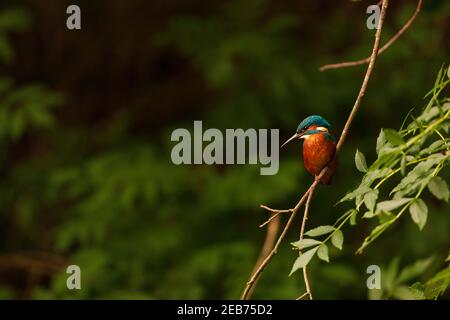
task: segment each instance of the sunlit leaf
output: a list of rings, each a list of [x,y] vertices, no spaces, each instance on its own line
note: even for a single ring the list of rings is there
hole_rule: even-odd
[[[328,248],[326,244],[323,244],[319,246],[317,253],[318,258],[319,258],[324,261],[329,262]]]
[[[377,139],[376,144],[376,151],[377,155],[380,155],[380,152],[384,145],[386,141],[386,139],[385,134],[383,129],[382,128]]]
[[[401,198],[399,199],[391,200],[380,202],[377,205],[377,211],[383,211],[388,212],[398,208],[403,205],[411,201],[411,198]]]
[[[376,190],[372,190],[364,195],[364,202],[368,210],[372,212],[375,210],[376,202],[378,197],[379,191],[378,189],[374,189]]]
[[[309,250],[305,252],[300,254],[300,255],[296,260],[293,265],[292,269],[289,275],[290,276],[299,269],[304,268],[310,261],[319,248],[317,247],[314,248]]]
[[[350,225],[354,226],[355,224],[356,226],[356,219],[358,211],[356,210],[352,210],[351,216],[350,219]]]
[[[384,133],[387,140],[388,141],[394,146],[400,145],[405,143],[405,142],[402,136],[396,130],[390,129],[384,129]]]
[[[320,244],[321,242],[317,240],[313,239],[305,238],[306,239],[299,240],[295,242],[291,243],[291,245],[301,250],[305,248]]]
[[[328,225],[323,225],[310,230],[309,231],[305,233],[305,235],[313,237],[319,236],[330,233],[331,232],[335,230],[335,227]]]
[[[346,194],[338,203],[344,202],[347,201],[354,199],[359,196],[361,196],[368,192],[372,190],[371,188],[366,185],[362,185],[353,191]]]
[[[368,219],[370,219],[374,217],[375,215],[376,217],[376,213],[372,211],[368,211],[364,213],[363,218]]]
[[[420,230],[422,230],[426,223],[428,214],[428,209],[425,203],[422,199],[415,199],[412,203],[409,208],[412,220],[419,226]]]
[[[355,158],[355,163],[357,170],[364,173],[367,172],[367,165],[365,155],[357,149],[356,151]]]
[[[342,248],[344,240],[344,236],[342,231],[340,230],[336,230],[334,234],[332,235],[331,240],[332,244],[337,248],[340,250],[342,250]]]
[[[404,176],[406,173],[406,165],[407,159],[406,155],[403,155],[401,161],[400,168],[401,166],[401,174]]]
[[[391,192],[391,193],[401,192],[401,195],[408,195],[416,191],[423,183],[427,183],[432,177],[430,172],[434,166],[440,162],[445,157],[441,154],[431,155],[427,160],[421,162],[414,167],[400,182]]]
[[[431,193],[437,198],[441,200],[443,200],[447,202],[449,201],[450,194],[448,185],[446,181],[441,178],[437,176],[432,178],[428,184],[428,188]]]

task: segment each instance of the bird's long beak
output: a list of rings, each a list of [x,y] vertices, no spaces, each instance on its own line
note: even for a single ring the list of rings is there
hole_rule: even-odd
[[[301,134],[297,133],[296,133],[291,137],[285,142],[284,142],[280,148],[283,148],[286,144],[295,139],[301,137]]]

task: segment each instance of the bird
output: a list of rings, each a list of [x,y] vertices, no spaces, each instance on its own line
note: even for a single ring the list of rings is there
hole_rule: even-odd
[[[328,165],[328,170],[320,180],[323,185],[327,185],[331,183],[331,180],[337,166],[336,145],[336,138],[329,132],[333,129],[330,123],[321,116],[317,115],[310,115],[300,122],[294,135],[287,140],[281,147],[282,148],[288,143],[296,139],[304,140],[303,145],[303,160],[306,170],[317,179],[321,171]]]

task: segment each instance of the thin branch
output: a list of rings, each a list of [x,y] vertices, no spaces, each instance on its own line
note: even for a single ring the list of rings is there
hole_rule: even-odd
[[[270,216],[270,218],[260,225],[258,226],[261,228],[268,224],[274,219],[280,215],[278,214],[285,213],[292,213],[292,209],[282,210],[273,209],[269,207],[264,205],[260,205],[261,208],[265,209],[270,212],[274,213],[274,214]]]
[[[293,210],[289,219],[286,224],[275,245],[272,250],[253,273],[250,279],[247,283],[245,288],[241,296],[241,300],[245,300],[249,298],[249,293],[252,289],[256,281],[259,277],[261,273],[264,269],[273,256],[277,254],[280,245],[291,225],[297,214],[299,207],[305,202],[310,191],[313,186],[315,187],[318,183],[317,179],[300,199],[296,206]]]
[[[279,213],[274,213],[271,217],[268,221],[269,221],[269,225],[267,229],[266,236],[262,249],[254,268],[253,272],[255,272],[257,267],[259,266],[270,253],[274,246],[280,227],[280,218]],[[255,286],[257,281],[256,281],[254,286],[251,289],[248,294],[249,299],[252,296],[253,290]]]
[[[374,44],[368,67],[362,84],[360,90],[353,107],[351,112],[347,120],[337,145],[337,151],[338,153],[343,144],[348,134],[349,129],[357,112],[358,112],[360,106],[363,98],[367,89],[368,83],[372,74],[373,70],[378,54],[381,37],[381,33],[385,18],[387,8],[389,0],[383,0],[382,7],[379,24],[379,27],[376,32]]]
[[[300,300],[309,294],[307,293],[309,292],[306,292],[297,298],[296,299],[296,300]]]
[[[275,219],[279,217],[280,213],[281,212],[277,212],[273,214],[265,221],[265,222],[259,225],[260,228],[262,228],[268,224]]]
[[[305,206],[304,213],[301,226],[300,236],[300,240],[302,240],[304,236],[304,234],[307,218],[308,220],[308,213],[310,205],[315,189],[314,187],[310,192],[307,199]],[[303,271],[303,275],[306,289],[306,293],[308,294],[310,300],[313,300],[312,294],[307,273],[307,268],[308,267],[304,266]]]
[[[308,216],[309,208],[315,188],[313,189],[311,189],[305,205],[304,214],[302,221],[300,233],[300,240],[302,240],[304,236],[304,234],[307,218],[308,220]]]
[[[268,211],[275,213],[291,213],[292,211],[292,209],[274,209],[269,207],[265,205],[260,205],[260,207]]]
[[[272,250],[256,269],[252,274],[249,281],[247,282],[241,297],[242,300],[248,299],[250,291],[253,290],[254,285],[264,269],[272,258],[277,252],[292,223],[296,216],[299,209],[315,189],[320,181],[327,171],[329,167],[325,167],[315,179],[315,180],[297,203],[293,209],[288,209],[292,212],[290,217]],[[368,67],[362,85],[351,112],[347,120],[337,145],[337,152],[339,151],[342,145],[345,140],[352,122],[359,108],[368,85],[368,82],[371,76],[378,52],[381,36],[381,32],[389,0],[383,0],[380,18],[379,27],[376,32],[374,44]],[[275,210],[264,206],[264,208],[268,208],[270,211],[279,212],[282,210]]]
[[[422,5],[424,0],[418,0],[418,2],[414,13],[411,17],[397,33],[385,44],[379,49],[378,55],[379,55],[389,48],[405,31],[409,28],[416,18],[421,10]],[[366,64],[370,62],[370,57],[356,61],[352,61],[330,64],[325,65],[319,68],[320,71],[324,71],[332,69],[342,68],[356,66]]]

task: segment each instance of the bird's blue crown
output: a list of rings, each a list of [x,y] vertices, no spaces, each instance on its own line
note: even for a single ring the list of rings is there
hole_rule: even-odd
[[[322,117],[318,115],[311,115],[303,120],[299,125],[297,128],[297,133],[298,133],[305,130],[311,126],[313,125],[327,128],[329,131],[332,128],[329,122],[327,121]]]

